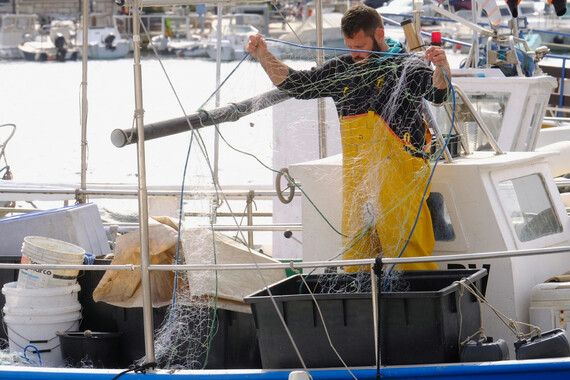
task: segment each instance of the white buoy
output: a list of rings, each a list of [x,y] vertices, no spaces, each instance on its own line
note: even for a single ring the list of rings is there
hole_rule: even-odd
[[[311,380],[312,378],[308,372],[302,371],[294,371],[290,373],[288,377],[288,380]]]

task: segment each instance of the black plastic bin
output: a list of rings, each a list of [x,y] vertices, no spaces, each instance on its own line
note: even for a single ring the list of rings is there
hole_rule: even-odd
[[[120,368],[119,361],[119,341],[121,337],[121,333],[74,331],[58,332],[55,332],[59,339],[61,352],[66,365],[73,367],[91,366],[94,368]]]
[[[460,298],[460,285],[454,281],[466,282],[466,278],[480,288],[482,279],[487,273],[485,269],[477,270],[405,271],[400,276],[400,281],[407,286],[407,291],[380,293],[380,333],[382,364],[421,364],[459,361],[458,346],[461,325],[461,340],[476,332],[480,325],[480,306],[476,299],[467,292]],[[347,366],[368,366],[376,364],[372,299],[369,274],[361,273],[357,276],[350,274],[305,275],[305,279],[317,300],[333,344]],[[343,365],[331,348],[316,307],[300,276],[296,275],[268,287],[308,368],[338,367]],[[251,304],[258,335],[263,369],[300,368],[301,364],[271,302],[268,290],[264,289],[245,298],[245,302]],[[330,293],[322,293],[322,283],[333,283],[337,285]],[[356,292],[340,292],[347,287],[354,288]]]
[[[476,332],[481,327],[480,304],[473,295],[466,290],[461,297],[461,285],[453,282],[459,281],[464,284],[474,283],[477,288],[481,289],[483,278],[488,274],[486,269],[475,270],[459,269],[455,270],[431,271],[406,271],[401,278],[410,285],[406,292],[383,292],[380,297],[380,337],[382,364],[425,364],[459,362],[459,343]]]
[[[118,307],[102,302],[94,302],[92,294],[104,274],[104,271],[84,271],[77,277],[82,289],[78,297],[82,307],[83,319],[80,325],[80,330],[112,332],[120,333],[119,343],[118,366],[127,367],[143,357],[145,352],[143,310],[141,307],[127,308]],[[261,360],[257,341],[256,330],[252,314],[220,309],[216,309],[216,319],[215,334],[212,339],[206,369],[230,369],[261,368]],[[168,312],[169,308],[165,306],[158,308],[153,308],[153,323],[155,329],[159,328],[163,321],[169,317]],[[111,260],[98,260],[94,264],[110,264]],[[202,363],[206,362],[205,354],[196,360]],[[175,362],[170,365],[186,365],[188,364]],[[211,317],[213,309],[205,311]]]

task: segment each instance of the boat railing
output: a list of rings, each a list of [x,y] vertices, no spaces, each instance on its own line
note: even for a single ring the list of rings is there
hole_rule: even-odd
[[[558,80],[558,87],[551,96],[549,104],[555,104],[556,106],[549,109],[550,112],[556,112],[556,116],[561,116],[569,111],[570,103],[570,96],[565,95],[565,84],[566,78],[568,78],[570,74],[566,66],[566,62],[570,57],[561,55],[547,54],[546,57],[560,61],[560,63],[553,66],[545,65],[539,65],[540,69],[545,73],[554,77]]]
[[[264,223],[263,221],[273,217],[272,207],[268,205],[258,205],[258,202],[271,203],[279,198],[277,189],[271,189],[269,185],[252,188],[239,186],[224,187],[224,200],[237,204],[236,211],[228,210],[223,205],[215,207],[215,211],[203,212],[193,201],[209,200],[215,202],[218,193],[215,188],[207,187],[196,189],[186,190],[182,193],[179,188],[172,186],[149,187],[148,194],[150,198],[149,202],[155,202],[159,203],[163,200],[179,200],[182,195],[184,200],[183,219],[190,218],[197,220],[206,220],[212,222],[206,226],[220,232],[241,231],[245,233],[247,246],[253,249],[255,242],[255,233],[261,232],[296,231],[302,231],[301,225],[297,223]],[[120,199],[132,200],[134,208],[138,195],[136,186],[124,184],[117,185],[101,184],[93,184],[84,189],[79,189],[78,185],[44,184],[21,184],[14,181],[0,181],[0,203],[4,200],[38,203],[46,202],[52,208],[53,202],[60,203],[64,207],[76,203],[76,199],[86,199],[97,204],[105,205],[105,201]],[[108,233],[112,227],[120,234],[139,229],[138,223],[105,221],[104,226]],[[40,209],[31,207],[0,207],[0,215],[5,214],[12,215],[40,211]],[[158,206],[162,207],[163,215],[179,216],[179,202],[164,202]],[[239,225],[229,225],[230,217],[244,222]],[[291,196],[299,197],[301,192],[291,193]],[[202,223],[205,228],[207,223]],[[114,244],[114,240],[109,243]]]
[[[285,260],[273,263],[252,263],[230,264],[209,263],[193,264],[155,264],[147,266],[149,271],[203,271],[234,270],[261,270],[317,268],[375,265],[379,260],[382,265],[393,265],[432,262],[444,262],[467,261],[521,257],[547,254],[570,253],[570,246],[559,246],[557,247],[540,248],[521,250],[510,250],[490,252],[424,256],[389,258],[378,258],[343,260],[309,261]],[[96,264],[85,265],[81,264],[49,264],[41,263],[33,264],[11,263],[0,263],[0,269],[52,269],[98,271],[141,271],[141,265],[137,264],[106,265]]]

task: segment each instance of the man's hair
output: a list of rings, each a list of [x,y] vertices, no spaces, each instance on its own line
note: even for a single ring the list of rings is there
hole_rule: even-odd
[[[344,36],[351,38],[361,30],[368,36],[374,38],[374,35],[377,28],[384,28],[381,16],[375,9],[363,4],[357,4],[346,11],[341,20],[341,30]]]

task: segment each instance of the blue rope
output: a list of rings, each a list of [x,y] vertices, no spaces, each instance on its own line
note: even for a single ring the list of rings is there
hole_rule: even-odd
[[[405,56],[410,55],[410,53],[395,53],[372,51],[366,50],[362,50],[343,48],[319,47],[315,46],[303,45],[271,38],[265,38],[265,41],[279,43],[295,47],[304,49],[317,50],[331,51],[348,52],[360,52],[374,54],[382,55]]]
[[[43,365],[40,352],[38,348],[35,346],[30,344],[25,347],[24,346],[23,358],[27,361],[32,364],[41,366]],[[38,356],[39,364],[34,360],[31,360],[33,359],[27,357],[27,351],[29,348],[33,349],[37,355]]]

